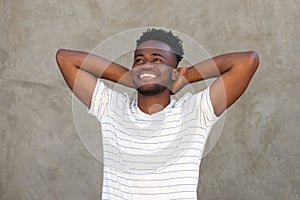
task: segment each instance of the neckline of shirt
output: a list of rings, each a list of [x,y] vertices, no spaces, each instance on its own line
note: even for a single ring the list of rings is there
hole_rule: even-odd
[[[136,99],[135,107],[135,111],[136,109],[137,113],[146,117],[152,117],[161,115],[167,113],[170,108],[174,107],[176,100],[175,100],[171,98],[170,101],[170,102],[165,108],[160,111],[156,112],[152,114],[148,114],[142,111],[138,106],[138,102]]]

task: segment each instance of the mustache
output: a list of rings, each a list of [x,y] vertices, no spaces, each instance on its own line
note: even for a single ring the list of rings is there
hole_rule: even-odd
[[[160,73],[158,71],[150,69],[141,69],[139,70],[135,73],[139,76],[142,74],[149,73],[150,74],[159,75]]]

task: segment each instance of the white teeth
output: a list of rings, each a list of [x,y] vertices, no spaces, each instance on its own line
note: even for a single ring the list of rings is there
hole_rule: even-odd
[[[156,76],[157,75],[149,74],[144,74],[140,75],[140,78],[146,78],[144,77],[149,78],[155,78]]]

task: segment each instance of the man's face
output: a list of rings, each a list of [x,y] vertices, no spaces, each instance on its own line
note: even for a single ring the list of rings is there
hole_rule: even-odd
[[[139,45],[136,50],[134,56],[134,61],[132,71],[132,76],[135,87],[138,91],[140,93],[147,96],[159,94],[167,89],[170,89],[173,80],[174,80],[177,64],[177,60],[174,53],[171,52],[170,46],[165,43],[155,40],[148,40]]]

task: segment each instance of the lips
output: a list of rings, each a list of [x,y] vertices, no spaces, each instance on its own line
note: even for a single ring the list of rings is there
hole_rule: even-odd
[[[149,79],[158,77],[158,73],[157,75],[156,73],[151,71],[152,72],[148,71],[143,71],[139,73],[138,76],[139,78],[144,79]]]
[[[138,77],[141,78],[153,78],[157,77],[157,76],[153,74],[145,73],[146,74],[142,74]]]

